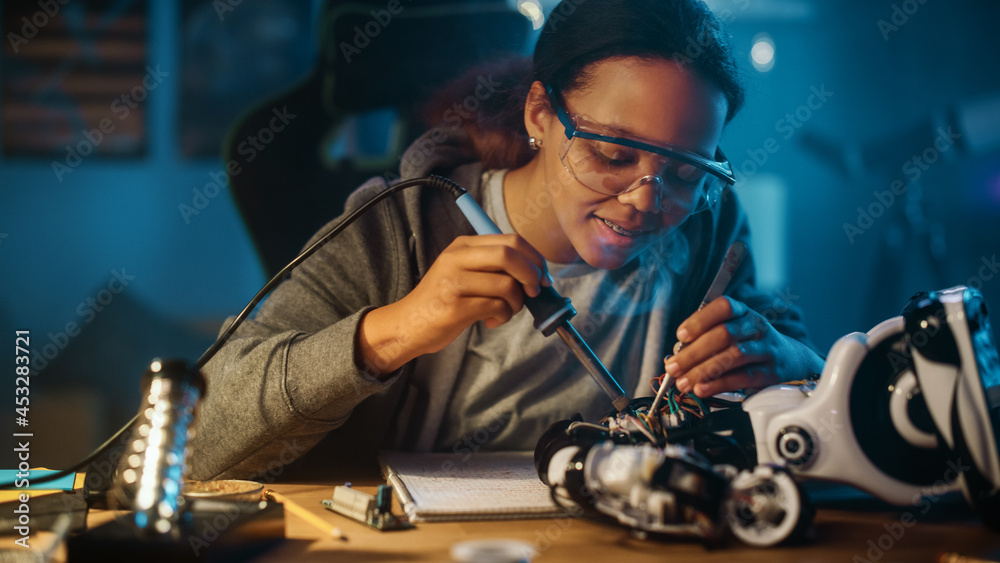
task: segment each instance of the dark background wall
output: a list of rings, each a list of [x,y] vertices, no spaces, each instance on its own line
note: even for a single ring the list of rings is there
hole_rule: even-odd
[[[976,104],[1000,97],[1000,43],[990,26],[1000,18],[1000,6],[987,1],[717,0],[710,5],[727,21],[749,82],[748,106],[727,129],[723,146],[741,178],[738,188],[751,211],[764,282],[804,309],[817,346],[826,351],[844,333],[866,330],[897,313],[911,293],[961,284],[980,286],[991,304],[1000,303],[997,255],[1000,250],[1000,151],[967,132],[937,153],[907,197],[886,199],[894,180],[913,176],[912,158],[933,147],[937,130],[966,116],[997,135],[997,110],[976,111]],[[157,354],[195,359],[212,339],[222,319],[239,311],[265,279],[260,264],[227,189],[205,199],[197,214],[184,213],[223,167],[220,130],[241,112],[301,79],[316,61],[315,12],[313,3],[243,2],[220,14],[209,1],[179,3],[154,0],[143,4],[145,63],[167,73],[142,102],[142,147],[123,143],[126,156],[92,155],[59,179],[51,164],[64,156],[25,155],[7,149],[0,157],[0,327],[11,342],[15,330],[31,330],[33,348],[45,366],[31,381],[32,423],[44,460],[53,465],[68,463],[134,413],[138,403],[138,381],[146,363]],[[750,64],[751,45],[765,32],[775,47],[774,67],[763,73]],[[16,22],[40,10],[35,3],[4,3],[3,17]],[[6,56],[0,63],[0,78],[24,69],[6,38]],[[365,138],[348,133],[331,151],[356,152]],[[136,2],[97,3],[110,19]],[[61,56],[67,66],[88,64],[85,48]],[[59,86],[60,74],[47,72],[48,82],[27,87],[28,94]],[[59,26],[40,27],[38,39]],[[108,108],[115,96],[94,102]],[[372,119],[375,124],[391,121],[391,115]]]

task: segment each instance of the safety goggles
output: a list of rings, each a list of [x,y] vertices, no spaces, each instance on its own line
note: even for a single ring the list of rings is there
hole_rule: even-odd
[[[725,186],[735,184],[735,177],[730,164],[720,149],[716,150],[714,161],[684,149],[637,138],[624,138],[605,134],[607,128],[566,112],[558,94],[548,86],[547,90],[552,107],[565,129],[566,139],[559,148],[560,160],[565,169],[578,181],[595,192],[617,197],[648,184],[655,184],[661,191],[662,207],[670,205],[695,213],[709,208],[718,200]]]

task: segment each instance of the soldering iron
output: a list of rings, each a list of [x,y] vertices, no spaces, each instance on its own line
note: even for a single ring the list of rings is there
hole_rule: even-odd
[[[525,305],[535,319],[534,327],[542,332],[544,336],[549,336],[554,332],[559,335],[608,397],[618,412],[628,409],[630,399],[571,323],[570,319],[577,314],[569,299],[562,296],[551,286],[542,286],[539,295],[534,297],[526,296]],[[456,197],[456,203],[478,234],[503,234],[497,226],[468,192],[449,179],[438,176],[429,176],[428,184],[448,191]]]

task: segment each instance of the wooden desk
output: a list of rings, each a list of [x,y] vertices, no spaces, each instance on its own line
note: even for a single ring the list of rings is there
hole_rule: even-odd
[[[339,526],[348,538],[346,542],[321,537],[322,533],[293,514],[285,513],[285,532],[290,541],[257,559],[262,563],[295,561],[420,562],[451,562],[450,549],[457,542],[489,538],[511,538],[529,543],[539,551],[536,562],[633,562],[675,560],[683,561],[852,562],[885,563],[891,561],[934,562],[939,554],[947,551],[1000,562],[1000,535],[986,529],[955,499],[941,499],[922,508],[898,509],[861,496],[818,502],[815,539],[804,545],[755,550],[733,541],[717,549],[690,540],[638,540],[623,528],[577,519],[548,519],[482,522],[420,523],[414,530],[379,532],[321,507],[320,500],[332,497],[333,486],[345,482],[336,475],[327,475],[321,480],[274,484],[270,487],[296,501],[333,526]],[[371,494],[381,482],[376,473],[365,470],[364,477],[351,479],[353,486]],[[107,511],[91,511],[88,520],[91,527],[115,517]],[[42,546],[48,542],[48,532],[32,533],[31,546]],[[0,537],[0,547],[20,549],[13,545],[14,536]],[[53,561],[65,561],[65,552],[61,550]]]
[[[274,485],[274,489],[314,511],[332,525],[339,525],[349,540],[320,539],[321,533],[293,515],[286,515],[286,536],[296,540],[312,540],[307,543],[296,541],[263,556],[261,562],[296,561],[329,561],[334,553],[337,561],[431,561],[442,562],[451,561],[450,549],[457,542],[489,538],[510,538],[533,544],[540,554],[534,561],[579,563],[593,561],[622,562],[663,561],[667,559],[728,562],[735,561],[843,562],[934,561],[940,553],[951,552],[1000,561],[1000,535],[986,529],[955,499],[944,499],[920,508],[897,509],[860,496],[821,504],[816,517],[816,538],[805,545],[756,550],[733,541],[721,548],[709,548],[697,542],[677,540],[661,541],[636,539],[625,529],[579,519],[548,519],[482,522],[420,523],[415,530],[380,532],[322,508],[319,500],[332,497],[333,481],[330,485],[294,484]],[[377,478],[351,481],[356,488],[372,494],[380,482]]]

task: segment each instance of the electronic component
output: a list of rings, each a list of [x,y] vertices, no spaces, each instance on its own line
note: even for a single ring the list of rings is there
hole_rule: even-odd
[[[730,465],[713,466],[692,448],[678,445],[658,446],[648,443],[638,445],[615,443],[610,440],[593,443],[592,428],[586,434],[573,437],[573,430],[556,427],[547,432],[536,450],[536,464],[541,480],[552,488],[554,499],[569,512],[578,515],[582,513],[609,517],[641,534],[654,533],[719,541],[728,530],[745,543],[756,546],[770,546],[802,537],[810,529],[814,512],[795,480],[787,471],[769,465],[741,471]]]
[[[392,487],[388,485],[380,485],[375,496],[354,489],[349,486],[335,486],[332,500],[327,498],[322,501],[323,506],[330,510],[382,531],[409,529],[415,526],[404,516],[397,516],[392,513]]]

